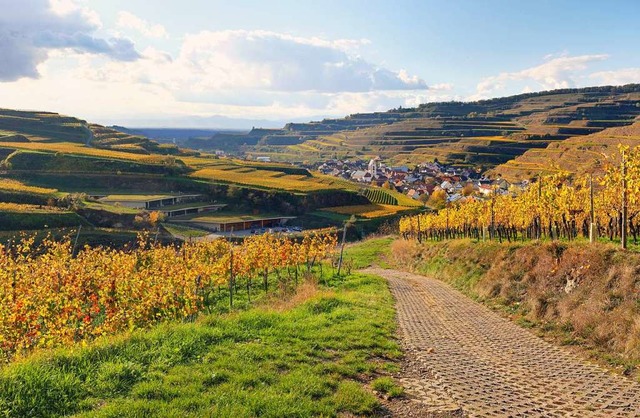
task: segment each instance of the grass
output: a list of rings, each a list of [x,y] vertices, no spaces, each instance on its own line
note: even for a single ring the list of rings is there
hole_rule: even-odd
[[[255,215],[251,214],[232,212],[223,212],[219,214],[199,214],[180,216],[171,219],[178,221],[183,221],[187,220],[193,222],[216,223],[234,223],[260,221],[266,219],[280,218],[283,216],[274,213],[272,214],[267,213]]]
[[[140,213],[142,209],[135,209],[120,205],[103,203],[104,202],[87,201],[82,202],[82,207],[88,209],[101,211],[105,211],[120,215],[125,214],[135,215]]]
[[[73,213],[70,211],[62,208],[51,206],[47,206],[27,204],[21,204],[0,202],[0,212],[23,213],[36,214],[48,214]]]
[[[0,147],[8,147],[26,150],[59,153],[96,157],[109,159],[124,160],[149,163],[153,164],[158,162],[156,157],[162,156],[154,156],[102,149],[87,147],[85,145],[71,142],[59,142],[45,143],[41,142],[19,143],[8,143],[0,142]]]
[[[317,178],[298,175],[283,174],[281,171],[277,171],[247,168],[239,172],[236,168],[232,170],[213,167],[207,167],[194,172],[192,176],[198,178],[215,181],[219,181],[238,184],[255,187],[298,192],[310,192],[337,188],[332,183],[324,182]]]
[[[357,269],[365,268],[376,264],[387,269],[389,265],[386,261],[386,257],[390,252],[390,247],[395,238],[389,237],[379,237],[370,239],[363,242],[348,246],[345,250],[344,258],[353,261],[353,267]]]
[[[32,205],[27,205],[7,204],[0,204],[0,231],[42,230],[52,228],[78,227],[79,225],[90,226],[86,220],[75,213],[62,210],[51,209]]]
[[[171,198],[176,196],[172,195],[156,195],[126,194],[122,194],[120,195],[109,195],[103,198],[103,200],[109,201],[130,202],[134,202],[165,199]]]
[[[180,238],[196,238],[203,237],[209,235],[209,233],[201,230],[180,225],[165,223],[161,224],[172,236]]]
[[[358,205],[348,206],[328,207],[319,210],[323,211],[332,212],[345,215],[355,215],[367,218],[373,218],[389,216],[397,214],[400,212],[407,210],[408,208],[394,205],[370,204],[368,205]]]
[[[322,288],[309,282],[290,300],[223,315],[203,316],[194,323],[168,323],[145,332],[139,331],[99,341],[88,346],[42,353],[18,363],[10,364],[0,371],[0,415],[7,417],[38,416],[54,417],[74,414],[79,417],[139,417],[148,416],[171,417],[287,417],[372,415],[379,409],[379,402],[368,385],[375,385],[375,390],[390,394],[398,392],[384,377],[391,363],[401,355],[393,336],[394,326],[393,300],[382,278],[362,274],[354,274],[345,278],[331,279]],[[348,253],[360,265],[372,261],[371,245],[381,250],[391,241],[383,238],[362,246],[349,247]]]
[[[371,384],[371,386],[376,392],[382,393],[386,395],[390,398],[401,397],[404,393],[404,388],[396,383],[393,378],[387,376],[376,378]]]

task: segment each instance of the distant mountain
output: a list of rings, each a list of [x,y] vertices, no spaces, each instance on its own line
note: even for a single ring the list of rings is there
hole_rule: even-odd
[[[192,116],[160,117],[156,118],[150,117],[137,117],[133,116],[128,119],[117,119],[117,126],[133,127],[158,128],[183,129],[195,129],[219,131],[236,130],[249,130],[253,127],[272,128],[282,127],[286,123],[291,121],[279,120],[233,118],[216,115],[206,117]],[[309,118],[302,118],[295,121],[307,121]]]
[[[210,137],[218,133],[235,134],[243,134],[248,132],[248,130],[235,130],[205,129],[183,128],[159,128],[133,127],[129,128],[115,125],[109,128],[132,135],[141,135],[160,142],[166,142],[180,144],[192,138],[197,138]]]

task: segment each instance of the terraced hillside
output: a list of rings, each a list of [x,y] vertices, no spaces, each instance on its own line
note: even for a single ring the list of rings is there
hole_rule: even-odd
[[[81,144],[91,148],[112,150],[138,154],[189,155],[193,154],[180,149],[174,145],[168,144],[159,144],[145,137],[123,133],[113,129],[96,124],[90,124],[80,119],[51,112],[29,111],[22,111],[6,109],[0,109],[0,142],[33,143],[46,147],[46,144],[63,143]]]
[[[0,141],[7,142],[13,141],[18,142],[51,142],[64,141],[82,143],[87,142],[91,136],[85,121],[72,117],[50,112],[36,112],[20,111],[5,109],[0,109]]]
[[[366,158],[378,155],[397,163],[417,163],[436,159],[447,162],[492,167],[512,159],[531,149],[543,149],[552,144],[574,136],[589,135],[610,127],[630,125],[640,114],[640,85],[628,85],[619,87],[597,87],[578,89],[566,89],[473,102],[430,103],[411,108],[364,114],[354,114],[341,119],[329,119],[307,123],[291,123],[279,130],[254,129],[249,134],[216,136],[208,140],[200,140],[199,148],[207,149],[210,140],[217,147],[225,143],[234,143],[234,150],[242,150],[249,156],[269,156],[275,161],[305,161],[351,157]]]
[[[145,137],[121,132],[114,129],[95,124],[88,125],[92,135],[90,142],[91,145],[97,148],[147,155],[154,153],[168,155],[193,155],[193,153],[179,148],[172,144],[160,144]]]
[[[519,181],[525,179],[530,179],[539,175],[549,174],[557,172],[564,172],[577,173],[601,170],[606,164],[619,162],[619,144],[634,146],[640,145],[640,120],[632,125],[605,129],[599,132],[583,136],[575,136],[558,143],[554,143],[543,149],[530,150],[517,158],[499,166],[489,172],[495,176],[500,176],[510,181]]]

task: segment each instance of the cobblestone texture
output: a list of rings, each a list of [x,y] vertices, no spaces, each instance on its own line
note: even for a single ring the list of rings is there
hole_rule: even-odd
[[[366,272],[387,278],[396,301],[400,333],[410,362],[417,362],[425,370],[421,374],[414,371],[401,379],[409,396],[435,411],[462,409],[465,415],[488,417],[640,417],[640,384],[620,376],[616,376],[565,351],[546,342],[463,295],[442,282],[418,275],[388,269],[370,268]]]

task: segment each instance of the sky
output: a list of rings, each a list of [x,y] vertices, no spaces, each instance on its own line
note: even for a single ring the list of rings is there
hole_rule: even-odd
[[[0,107],[53,111],[108,125],[224,128],[280,125],[287,121],[303,121],[412,106],[431,101],[474,100],[559,88],[639,83],[640,1],[542,0],[531,1],[517,0],[261,0],[0,0]]]

